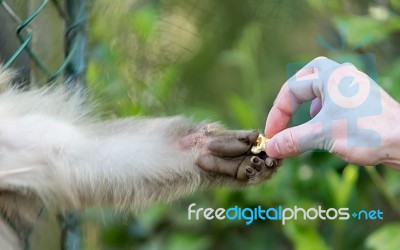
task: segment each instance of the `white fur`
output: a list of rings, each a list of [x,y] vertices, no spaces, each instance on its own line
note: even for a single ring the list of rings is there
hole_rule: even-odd
[[[25,91],[9,88],[0,94],[0,210],[14,225],[18,232],[13,232],[5,221],[0,221],[0,250],[12,246],[17,250],[25,244],[20,240],[26,238],[29,227],[34,223],[38,211],[44,204],[50,211],[61,213],[69,209],[77,209],[99,205],[110,205],[122,210],[138,210],[153,202],[161,200],[168,201],[192,192],[202,186],[209,185],[205,175],[194,164],[197,152],[196,146],[188,149],[180,147],[180,141],[195,130],[201,135],[203,125],[195,125],[181,117],[159,118],[148,119],[142,118],[130,118],[111,121],[100,121],[90,118],[90,110],[86,108],[82,100],[83,93],[77,90],[69,91],[62,87],[51,87]],[[10,83],[12,74],[7,70],[0,74],[0,84],[4,90]]]

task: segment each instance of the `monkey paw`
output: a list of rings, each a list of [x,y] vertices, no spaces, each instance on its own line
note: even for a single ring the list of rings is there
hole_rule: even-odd
[[[260,136],[258,131],[225,131],[222,133],[208,135],[208,142],[202,149],[196,161],[196,164],[207,173],[216,175],[229,176],[244,184],[255,184],[267,179],[275,172],[277,167],[279,166],[280,160],[269,157],[267,155],[264,151],[257,154],[253,153],[251,149],[258,144],[256,139]]]
[[[279,159],[272,158],[265,154],[265,152],[262,152],[256,155],[250,155],[246,157],[240,165],[238,169],[236,178],[241,181],[245,181],[249,184],[255,184],[270,178],[275,171],[279,165],[280,161]]]

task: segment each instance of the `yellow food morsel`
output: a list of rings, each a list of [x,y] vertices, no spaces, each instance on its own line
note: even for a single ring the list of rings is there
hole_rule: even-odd
[[[257,139],[257,145],[252,147],[251,150],[252,153],[254,154],[258,154],[265,150],[266,143],[268,142],[269,138],[267,138],[261,134],[260,133]]]

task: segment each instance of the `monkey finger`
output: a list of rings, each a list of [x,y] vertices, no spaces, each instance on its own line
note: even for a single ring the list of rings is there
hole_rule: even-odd
[[[250,159],[251,166],[256,169],[259,173],[261,171],[263,166],[265,166],[265,161],[260,158],[256,156],[252,156]]]
[[[196,161],[196,165],[200,167],[202,169],[207,172],[219,174],[226,175],[233,177],[236,177],[238,168],[242,160],[242,158],[226,159],[218,157],[214,155],[212,155],[206,154],[199,157]]]
[[[257,173],[257,172],[253,167],[249,166],[241,165],[241,167],[239,167],[237,173],[236,178],[241,181],[247,181],[251,178],[255,176]]]
[[[250,149],[252,145],[256,142],[258,135],[257,131],[246,132],[240,131],[230,135],[221,136],[211,140],[208,145],[208,150],[210,150],[212,154],[219,156],[228,157],[235,157],[246,154]]]
[[[251,160],[253,157],[248,156],[243,160],[237,170],[236,177],[239,180],[243,181],[247,181],[250,177],[250,176],[254,176],[256,173],[257,172],[255,168],[251,166],[253,164]]]
[[[276,167],[279,165],[280,161],[280,160],[275,158],[267,157],[265,160],[265,164],[266,166],[271,168]]]
[[[245,154],[250,150],[251,146],[245,143],[241,142],[234,138],[224,138],[221,140],[214,140],[210,142],[209,143],[207,149],[210,150],[211,154],[222,157],[235,157],[240,156]]]
[[[237,179],[241,180],[242,181],[247,181],[251,179],[256,177],[258,175],[262,174],[266,169],[266,165],[263,159],[262,159],[257,156],[247,156],[240,165],[237,172]]]
[[[260,133],[259,131],[254,130],[252,131],[238,131],[236,137],[238,140],[250,145],[255,144]]]

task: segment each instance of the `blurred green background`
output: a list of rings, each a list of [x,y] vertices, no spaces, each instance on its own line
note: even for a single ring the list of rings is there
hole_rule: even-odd
[[[89,2],[87,83],[104,118],[109,118],[135,115],[148,116],[165,116],[183,114],[197,120],[219,121],[231,129],[264,129],[265,119],[280,88],[296,67],[318,56],[326,56],[339,61],[349,61],[357,65],[373,78],[396,99],[400,101],[400,0],[281,0],[134,0],[93,0]],[[309,152],[291,159],[286,159],[276,175],[269,181],[254,187],[238,190],[225,187],[200,192],[170,204],[157,204],[135,215],[114,212],[110,209],[89,209],[82,214],[82,229],[84,249],[265,249],[400,249],[400,173],[384,166],[366,167],[350,165],[336,157],[322,152]],[[293,220],[282,226],[280,221],[256,221],[247,226],[244,221],[188,220],[187,206],[196,202],[197,207],[226,208],[237,205],[241,207],[302,207],[307,209],[314,207],[333,208],[347,207],[352,211],[379,209],[384,212],[384,220],[359,221],[355,219],[330,221],[318,220],[311,221]],[[295,123],[309,119],[308,110],[304,107],[296,115]],[[48,50],[41,42],[37,49]],[[52,42],[61,47],[62,42]]]
[[[90,9],[88,83],[91,90],[101,99],[100,106],[105,117],[137,115],[151,116],[184,114],[196,120],[218,120],[231,129],[264,129],[265,119],[276,95],[289,74],[287,65],[305,62],[322,55],[341,61],[350,61],[358,65],[362,54],[372,56],[372,68],[364,70],[377,80],[379,84],[395,98],[400,101],[400,0],[368,1],[306,0],[296,1],[282,0],[221,1],[201,0],[113,1],[92,1]],[[88,210],[85,214],[83,228],[85,249],[335,249],[400,249],[400,173],[383,166],[365,168],[348,164],[336,157],[323,152],[310,152],[291,159],[287,159],[272,180],[257,186],[240,190],[221,188],[197,193],[170,204],[157,204],[134,216],[117,215],[107,210]],[[256,221],[247,227],[244,221],[187,220],[187,206],[194,202],[200,207],[225,208],[236,205],[243,207],[292,207],[296,205],[306,208],[317,207],[349,207],[351,211],[378,209],[384,212],[384,220],[359,221],[355,219],[328,221],[290,221],[283,227],[279,221]],[[309,119],[308,110],[301,110],[297,116],[301,120]]]

